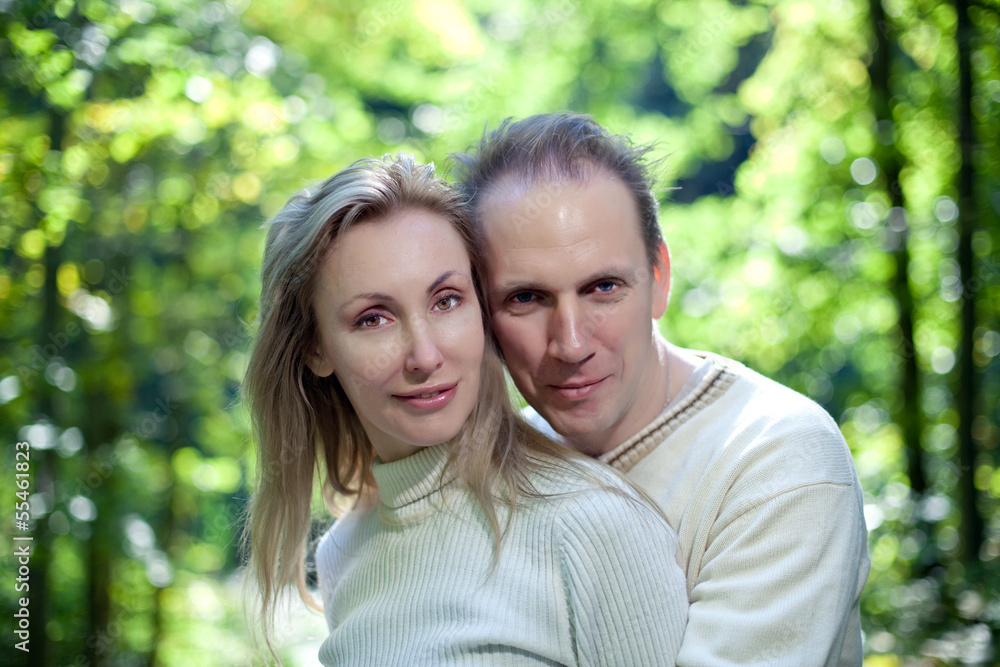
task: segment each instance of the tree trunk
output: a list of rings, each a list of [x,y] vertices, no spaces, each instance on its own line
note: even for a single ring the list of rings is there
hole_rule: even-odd
[[[29,606],[32,630],[31,653],[31,665],[47,666],[52,660],[46,627],[49,616],[48,574],[51,557],[52,538],[48,525],[48,516],[37,521],[31,549],[30,601]],[[49,340],[48,336],[57,332],[61,309],[57,281],[58,270],[62,259],[62,246],[47,245],[45,253],[45,279],[43,291],[43,309],[38,340],[42,344]],[[34,482],[33,492],[45,494],[52,503],[56,500],[54,480],[53,458],[49,450],[34,449],[31,453]],[[56,413],[58,409],[54,396],[55,388],[45,380],[43,371],[38,380],[40,416],[57,426],[61,421]],[[61,150],[65,129],[66,115],[51,108],[48,112],[50,145],[51,150]],[[44,215],[36,204],[33,208],[34,217],[40,228]]]
[[[96,453],[98,443],[111,443],[115,437],[114,416],[110,415],[112,402],[105,388],[107,383],[99,380],[98,387],[88,388],[86,399],[89,421],[85,435],[87,451],[81,492],[87,492],[97,509],[97,518],[91,525],[92,530],[86,550],[88,564],[86,585],[88,616],[87,640],[84,648],[88,665],[96,666],[102,663],[107,648],[106,641],[110,616],[110,602],[109,598],[111,547],[115,542],[112,528],[114,500],[110,479],[103,474],[104,468]],[[101,378],[101,372],[95,370],[95,377]]]
[[[872,108],[877,124],[878,145],[876,157],[883,171],[892,207],[887,222],[885,247],[895,259],[896,271],[891,283],[891,290],[899,308],[900,381],[902,401],[892,418],[900,425],[906,450],[910,488],[919,499],[927,487],[923,464],[923,451],[921,446],[922,414],[919,404],[919,380],[913,337],[913,298],[910,290],[908,241],[909,229],[903,194],[899,180],[901,161],[893,136],[895,130],[890,102],[892,96],[889,88],[892,42],[890,38],[891,27],[886,20],[880,0],[870,0],[870,13],[876,44],[869,67]]]
[[[973,359],[974,332],[976,321],[976,291],[970,287],[974,275],[973,234],[977,226],[977,210],[974,191],[972,89],[972,74],[970,61],[972,29],[967,0],[956,0],[959,80],[957,119],[961,150],[961,161],[957,183],[959,211],[959,235],[958,262],[962,281],[965,286],[961,307],[961,339],[959,347],[959,387],[957,396],[959,419],[959,490],[962,519],[963,559],[967,566],[978,564],[980,551],[983,543],[983,520],[977,504],[977,492],[974,481],[977,452],[972,430],[978,392],[978,380]]]

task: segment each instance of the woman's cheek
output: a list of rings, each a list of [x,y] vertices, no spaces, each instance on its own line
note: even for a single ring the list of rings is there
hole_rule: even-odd
[[[467,307],[461,314],[456,323],[457,325],[454,329],[455,338],[458,345],[469,346],[467,350],[474,350],[482,345],[485,337],[482,320],[480,312],[477,308]]]
[[[401,342],[394,336],[384,336],[377,340],[373,335],[372,340],[366,341],[356,349],[352,365],[359,366],[360,375],[367,383],[379,383],[393,374],[399,365],[403,349]]]
[[[345,334],[333,342],[336,348],[335,367],[339,379],[346,391],[349,384],[355,391],[361,390],[367,385],[377,382],[391,363],[390,347],[375,339],[368,332],[360,332],[355,335]]]

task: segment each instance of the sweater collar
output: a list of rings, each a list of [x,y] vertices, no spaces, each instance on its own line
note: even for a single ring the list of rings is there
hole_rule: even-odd
[[[666,406],[663,412],[639,432],[620,445],[600,456],[598,460],[615,468],[623,473],[628,473],[632,467],[662,443],[667,437],[704,408],[723,395],[739,376],[742,365],[732,360],[711,353],[695,351],[696,355],[707,358],[714,363],[695,389],[677,403]]]
[[[385,463],[376,458],[373,463],[372,470],[382,504],[393,509],[399,509],[423,499],[438,491],[455,478],[454,473],[448,473],[442,478],[441,474],[447,461],[448,452],[447,443],[424,448],[405,458],[389,463]]]

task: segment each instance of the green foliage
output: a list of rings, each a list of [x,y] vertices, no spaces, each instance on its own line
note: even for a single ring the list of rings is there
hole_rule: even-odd
[[[8,442],[31,440],[32,664],[246,664],[248,643],[237,588],[249,428],[238,396],[255,314],[263,222],[294,192],[361,157],[402,149],[446,168],[448,154],[473,144],[485,126],[513,116],[565,109],[587,112],[615,130],[659,145],[662,224],[674,258],[672,304],[660,326],[671,341],[732,356],[814,398],[838,420],[851,446],[864,489],[873,567],[862,602],[868,665],[986,664],[1000,621],[1000,460],[1000,332],[1000,144],[1000,15],[993,1],[972,5],[967,43],[960,40],[961,8],[922,0],[885,0],[877,16],[860,0],[748,2],[515,0],[504,4],[457,0],[312,2],[308,0],[12,2],[0,2],[0,390],[0,416]],[[280,631],[291,664],[305,664],[323,621],[315,616]],[[0,606],[8,617],[17,604],[11,567],[0,573]],[[963,154],[962,104],[970,110],[972,140]],[[962,54],[968,55],[971,89],[961,97]],[[0,496],[14,498],[14,474],[3,475]],[[13,445],[3,449],[4,471],[15,470]],[[962,165],[973,166],[972,191],[963,190]],[[885,82],[872,72],[881,57],[889,64]],[[971,465],[961,447],[965,435],[975,447]]]

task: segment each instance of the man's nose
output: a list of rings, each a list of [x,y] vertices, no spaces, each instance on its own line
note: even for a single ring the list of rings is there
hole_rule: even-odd
[[[592,354],[591,345],[592,328],[588,324],[588,320],[578,303],[561,303],[553,310],[549,324],[549,334],[548,355],[566,363],[580,363],[584,361]]]

